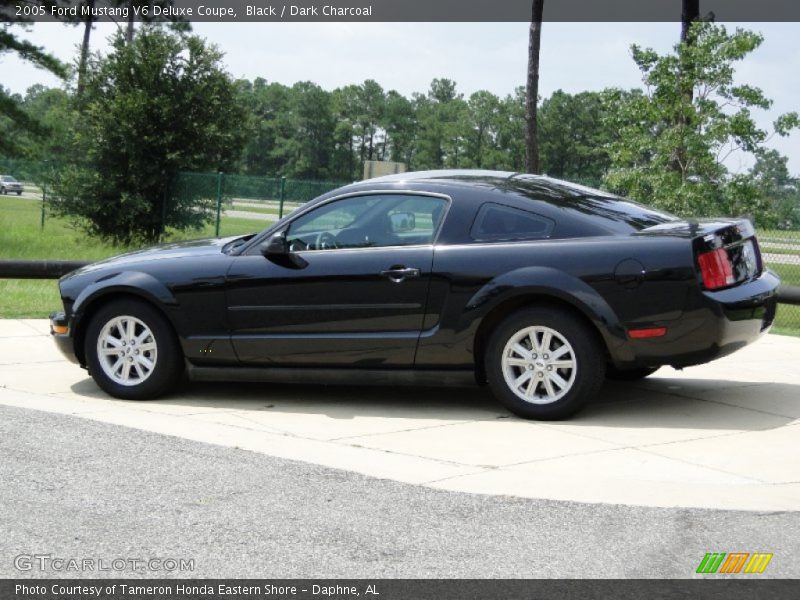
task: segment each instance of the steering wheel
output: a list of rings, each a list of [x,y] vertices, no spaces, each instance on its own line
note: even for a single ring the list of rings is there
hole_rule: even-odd
[[[334,248],[338,248],[336,241],[336,237],[332,233],[325,231],[327,232],[321,232],[318,236],[315,243],[315,248],[318,250],[322,250]]]
[[[308,245],[304,243],[301,239],[298,238],[291,241],[289,245],[289,251],[293,253],[308,250]]]

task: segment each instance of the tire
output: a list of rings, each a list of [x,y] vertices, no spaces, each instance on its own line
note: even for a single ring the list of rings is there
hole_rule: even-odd
[[[99,387],[112,396],[123,399],[136,400],[156,399],[172,389],[178,381],[183,370],[183,359],[180,347],[170,324],[161,312],[145,302],[134,299],[125,299],[112,302],[100,308],[88,325],[84,348],[89,372]],[[134,337],[129,336],[131,323],[134,331]]]
[[[21,196],[22,192],[23,191],[18,191],[17,194],[19,196]]]
[[[6,191],[5,188],[0,188],[0,195],[6,195]]]
[[[606,361],[603,349],[596,333],[590,326],[567,311],[556,308],[540,307],[520,310],[510,316],[497,327],[490,337],[485,356],[485,369],[490,387],[495,397],[511,412],[525,419],[556,420],[572,416],[597,394],[604,381]],[[530,376],[521,383],[517,392],[512,382],[530,371]],[[541,351],[533,352],[532,333]],[[549,353],[541,352],[542,344],[547,344]],[[561,367],[550,363],[557,359]],[[531,391],[531,381],[538,381]],[[515,342],[519,347],[515,351]]]
[[[661,367],[646,367],[624,370],[620,370],[608,364],[606,371],[606,378],[613,380],[624,381],[636,381],[648,377],[657,371]]]

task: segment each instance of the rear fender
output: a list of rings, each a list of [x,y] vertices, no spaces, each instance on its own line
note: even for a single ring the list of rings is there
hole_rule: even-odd
[[[606,346],[614,359],[623,358],[625,344],[627,340],[625,330],[616,314],[605,300],[590,286],[580,279],[557,269],[549,267],[525,267],[502,274],[486,284],[468,301],[467,311],[477,311],[480,320],[506,301],[525,296],[551,297],[555,300],[567,303],[582,313],[593,323],[605,342]]]

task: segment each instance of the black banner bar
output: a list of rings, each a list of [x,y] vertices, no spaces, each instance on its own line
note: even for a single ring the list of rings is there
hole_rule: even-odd
[[[178,20],[202,22],[529,22],[531,17],[531,0],[217,0],[183,0],[123,3],[107,0],[95,0],[93,16],[100,21],[126,21],[132,17],[136,21],[163,20]],[[676,22],[681,20],[682,0],[545,0],[543,21],[578,22]],[[800,1],[793,0],[700,0],[700,17],[723,22],[800,21]],[[0,20],[52,21],[86,19],[84,3],[77,0],[6,0],[0,7]]]
[[[36,260],[0,260],[0,279],[6,278],[11,279],[57,279],[68,273],[91,263],[87,261]]]
[[[0,580],[0,598],[22,600],[87,600],[92,599],[165,600],[257,599],[282,600],[524,600],[543,599],[551,600],[580,598],[588,600],[606,598],[626,600],[681,598],[731,600],[768,598],[772,600],[795,599],[800,597],[800,582],[796,580],[769,580],[750,575],[729,579],[710,578],[687,580],[385,580],[380,579],[328,580],[156,580],[152,579],[32,580]]]

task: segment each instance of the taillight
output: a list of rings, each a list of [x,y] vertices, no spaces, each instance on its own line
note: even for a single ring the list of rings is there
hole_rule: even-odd
[[[735,281],[731,262],[726,249],[720,248],[712,251],[703,253],[698,256],[698,260],[704,285],[706,289],[713,290],[732,285]]]

